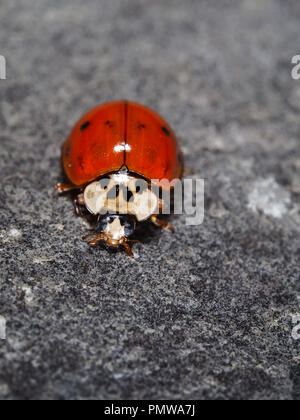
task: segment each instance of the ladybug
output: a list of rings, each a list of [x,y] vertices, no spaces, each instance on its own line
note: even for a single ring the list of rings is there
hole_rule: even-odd
[[[75,207],[78,215],[82,215],[84,211],[97,217],[97,228],[95,232],[83,237],[92,248],[102,241],[113,247],[123,246],[128,256],[134,256],[129,242],[136,242],[130,239],[135,230],[137,223],[150,219],[154,224],[164,229],[174,231],[173,227],[168,223],[159,219],[163,206],[163,202],[150,186],[151,181],[160,182],[159,187],[165,190],[171,190],[170,184],[161,180],[171,181],[182,178],[183,170],[183,156],[178,144],[174,133],[166,121],[156,113],[143,105],[127,101],[119,101],[98,106],[90,111],[78,121],[64,145],[62,151],[62,159],[64,171],[69,183],[56,185],[56,189],[61,193],[77,189],[79,193],[75,201]]]

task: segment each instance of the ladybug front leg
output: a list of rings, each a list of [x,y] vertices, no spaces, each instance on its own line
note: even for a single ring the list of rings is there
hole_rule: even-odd
[[[123,248],[124,247],[126,254],[130,257],[134,257],[134,255],[130,245],[129,245],[127,241],[124,241],[122,244]]]
[[[88,245],[91,247],[96,247],[99,242],[106,239],[105,235],[103,233],[99,234],[95,233],[91,233],[81,238],[84,240],[85,240],[89,239],[93,237],[94,238],[88,241]]]
[[[152,223],[153,223],[157,226],[165,230],[168,230],[174,233],[175,231],[175,230],[174,226],[167,222],[163,220],[161,220],[155,215],[154,214],[151,218]]]
[[[126,254],[130,257],[134,257],[134,254],[129,243],[140,243],[140,241],[138,240],[136,240],[125,238],[119,243],[124,247]]]
[[[67,184],[59,183],[55,186],[55,188],[59,193],[63,193],[71,191],[78,189],[79,188],[71,184]]]

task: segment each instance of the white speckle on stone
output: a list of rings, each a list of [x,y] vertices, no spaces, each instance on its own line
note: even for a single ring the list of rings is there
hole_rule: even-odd
[[[210,216],[214,218],[221,218],[225,216],[229,213],[221,203],[218,207],[217,204],[213,203],[209,211]]]
[[[19,230],[15,228],[13,228],[9,230],[8,235],[10,238],[15,239],[20,239],[22,236],[22,232]]]
[[[12,242],[16,241],[22,238],[22,232],[19,230],[15,228],[11,228],[11,229],[7,231],[5,230],[1,230],[0,233],[0,239],[3,243]]]
[[[86,219],[80,218],[80,220],[79,218],[80,222],[84,228],[91,229],[91,227],[89,223]]]
[[[270,177],[271,178],[261,179],[257,180],[253,185],[251,191],[248,196],[248,208],[255,212],[259,212],[262,211],[266,215],[271,216],[275,218],[280,218],[288,212],[288,208],[291,202],[290,192],[281,187],[274,179]]]
[[[132,249],[133,253],[134,260],[136,260],[140,258],[140,256],[138,252],[136,250]]]
[[[119,373],[115,374],[113,374],[113,376],[115,380],[119,380],[123,378],[125,376],[123,374]]]
[[[38,256],[33,258],[33,263],[38,264],[42,264],[53,261],[56,258],[51,256],[50,257],[42,256]]]
[[[146,328],[144,331],[145,334],[153,334],[157,331],[154,329],[150,328]]]
[[[59,231],[63,231],[64,229],[64,225],[62,224],[57,224],[56,227]]]
[[[34,295],[31,288],[28,286],[24,286],[23,285],[22,290],[24,293],[24,297],[25,303],[30,304],[32,303],[34,299]]]
[[[9,387],[6,383],[0,382],[0,397],[6,397],[9,393]]]
[[[184,146],[181,146],[181,149],[184,155],[189,155],[190,153],[190,149]]]

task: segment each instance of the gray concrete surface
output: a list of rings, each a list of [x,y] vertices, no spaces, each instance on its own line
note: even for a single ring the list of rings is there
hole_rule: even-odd
[[[0,53],[7,58],[7,81],[0,80],[0,160],[1,269],[0,312],[2,326],[6,320],[6,340],[0,340],[0,399],[69,399],[73,398],[158,399],[300,399],[300,341],[292,338],[292,315],[300,314],[299,254],[300,82],[291,79],[291,56],[300,54],[299,37],[300,6],[298,1],[260,0],[150,0],[23,0],[1,0]],[[175,217],[176,234],[161,233],[155,228],[145,228],[143,243],[135,246],[136,259],[132,260],[121,253],[100,248],[90,250],[80,239],[89,226],[74,214],[71,201],[66,197],[58,198],[52,188],[61,178],[60,147],[72,126],[83,112],[97,104],[124,97],[149,105],[164,115],[180,137],[187,165],[194,168],[197,176],[206,177],[206,218],[202,227],[185,227],[185,216]]]

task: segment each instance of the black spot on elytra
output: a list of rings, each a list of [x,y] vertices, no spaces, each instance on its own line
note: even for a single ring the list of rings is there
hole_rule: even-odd
[[[113,128],[114,127],[114,123],[108,120],[108,121],[105,122],[105,126],[110,127],[108,128]]]
[[[169,130],[164,126],[163,125],[162,130],[167,136],[171,136],[171,134]]]
[[[141,123],[138,123],[137,126],[138,129],[141,130],[145,129],[146,128],[145,124]]]
[[[83,131],[90,126],[90,122],[88,121],[84,123],[80,128],[81,131]]]

